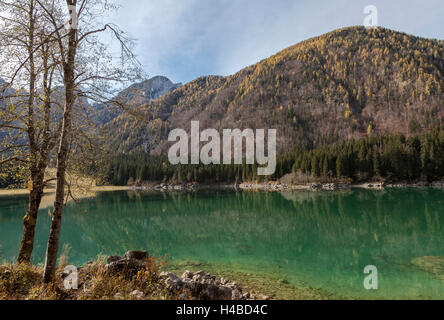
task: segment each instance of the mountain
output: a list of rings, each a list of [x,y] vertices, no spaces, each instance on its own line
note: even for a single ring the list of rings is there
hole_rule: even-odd
[[[166,77],[162,76],[156,76],[140,83],[138,83],[133,85],[119,94],[119,97],[132,101],[133,103],[137,103],[142,104],[148,101],[157,99],[174,90],[180,87],[183,84],[179,83],[175,84],[170,80]]]
[[[116,99],[120,102],[125,105],[131,106],[131,108],[138,108],[145,105],[149,101],[157,99],[178,88],[183,84],[179,83],[174,83],[169,79],[163,76],[156,76],[154,77],[139,83],[134,84],[126,89],[119,93]],[[125,112],[122,109],[118,107],[107,106],[102,104],[96,104],[93,108],[94,112],[92,117],[98,124],[103,125],[109,122]]]
[[[369,29],[362,27],[349,27],[304,41],[284,50],[269,58],[227,77],[214,76],[202,77],[180,87],[158,99],[140,105],[138,115],[120,114],[105,126],[113,133],[106,139],[111,151],[128,154],[143,151],[154,154],[165,152],[170,144],[166,141],[169,131],[175,128],[189,129],[191,120],[199,120],[202,128],[214,128],[220,130],[227,128],[273,128],[278,130],[278,147],[280,152],[287,152],[299,145],[324,145],[340,140],[358,139],[363,137],[386,134],[406,134],[426,132],[433,128],[443,125],[444,115],[443,105],[444,97],[444,44],[437,40],[421,38],[383,28]],[[142,103],[143,99],[136,98]]]

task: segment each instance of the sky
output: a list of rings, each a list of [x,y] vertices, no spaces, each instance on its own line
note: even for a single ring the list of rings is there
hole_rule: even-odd
[[[363,25],[365,17],[364,8],[370,4],[378,8],[378,25],[418,36],[429,38],[444,39],[444,0],[118,0],[121,7],[110,19],[136,40],[135,51],[148,76],[164,75],[174,82],[187,82],[204,75],[229,75],[272,55],[298,42],[347,26]]]

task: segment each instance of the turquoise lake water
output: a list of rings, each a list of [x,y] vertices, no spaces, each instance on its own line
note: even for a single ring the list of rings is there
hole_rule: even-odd
[[[171,261],[192,261],[225,266],[232,269],[274,275],[296,285],[302,283],[348,298],[389,299],[444,299],[444,281],[415,267],[411,260],[427,256],[444,256],[444,191],[432,189],[377,190],[362,190],[327,192],[290,192],[286,193],[234,192],[210,192],[167,194],[124,192],[99,193],[97,197],[67,204],[63,220],[61,246],[68,251],[70,263],[79,266],[100,254],[121,255],[127,250],[144,249],[155,255],[169,255]],[[22,220],[27,204],[27,196],[0,197],[0,260],[13,261],[17,253],[22,229]],[[43,263],[50,222],[49,208],[39,212],[33,263]],[[372,291],[364,290],[364,268],[368,265],[377,266],[379,274],[379,290]]]

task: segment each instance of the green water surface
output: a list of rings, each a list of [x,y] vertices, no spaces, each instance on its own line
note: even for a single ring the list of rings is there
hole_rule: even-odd
[[[122,255],[126,250],[144,249],[155,255],[168,255],[173,262],[188,261],[220,265],[233,270],[244,270],[252,273],[272,275],[296,285],[302,283],[308,286],[321,289],[346,298],[383,299],[444,299],[444,281],[414,266],[411,260],[426,256],[444,256],[444,191],[431,189],[405,189],[380,191],[362,190],[330,192],[293,192],[281,193],[229,192],[216,191],[195,193],[161,194],[126,192],[99,193],[97,197],[68,204],[63,219],[61,246],[69,250],[69,262],[79,266],[101,254]],[[0,260],[13,261],[18,250],[27,198],[22,196],[0,197]],[[39,212],[33,263],[43,263],[50,222],[50,211],[45,209]],[[368,265],[377,266],[379,274],[379,289],[372,291],[364,289],[364,268]]]

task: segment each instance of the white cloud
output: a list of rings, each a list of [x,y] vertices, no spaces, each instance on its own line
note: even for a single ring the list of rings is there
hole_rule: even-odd
[[[150,75],[163,74],[175,81],[189,81],[200,75],[233,73],[246,66],[252,64],[304,39],[330,31],[339,27],[363,24],[363,8],[370,3],[379,7],[381,25],[422,36],[443,38],[444,25],[442,17],[444,6],[442,0],[426,0],[422,1],[396,0],[391,1],[379,0],[319,0],[315,1],[303,0],[154,0],[150,1],[122,0],[122,8],[114,20],[134,37],[138,39],[137,54]]]

